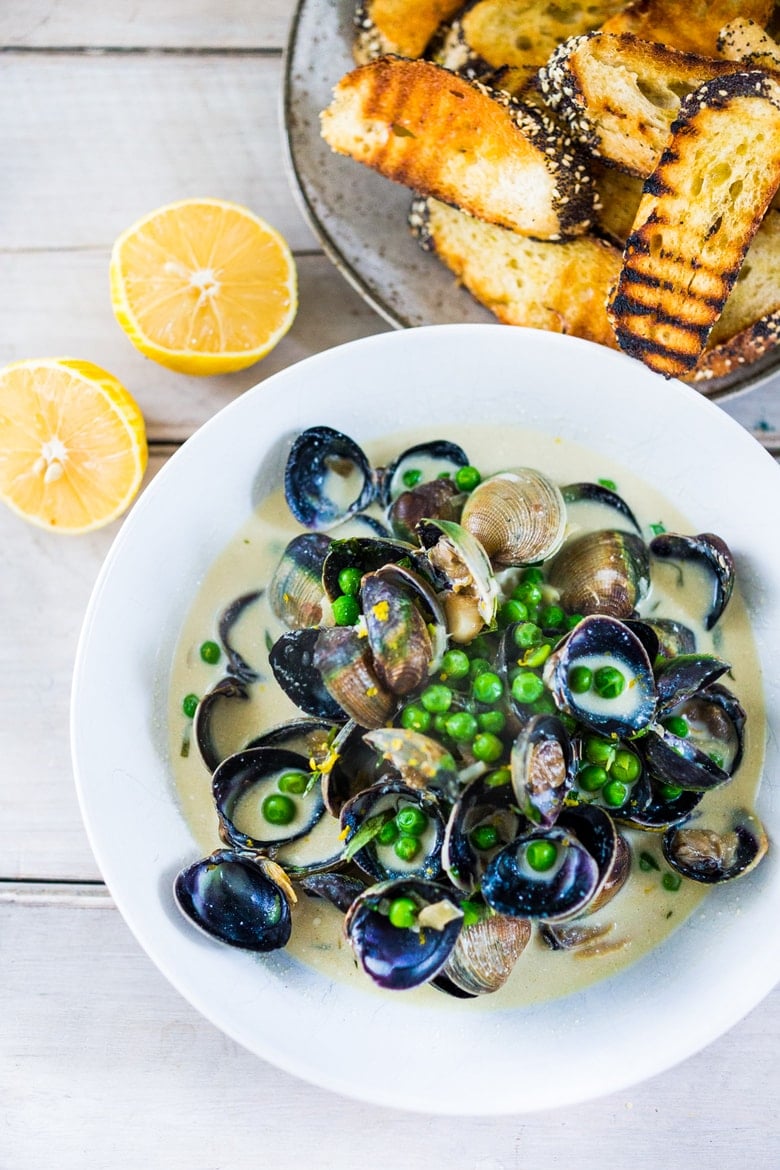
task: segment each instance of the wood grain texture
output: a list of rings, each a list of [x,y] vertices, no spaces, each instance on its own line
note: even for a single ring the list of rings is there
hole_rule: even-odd
[[[4,124],[4,181],[0,188],[0,249],[110,247],[117,235],[142,215],[167,202],[194,196],[214,196],[244,203],[273,224],[296,250],[313,247],[313,238],[298,212],[286,174],[280,122],[281,61],[276,57],[85,54],[46,55],[9,52],[3,56],[0,72],[0,103]]]
[[[282,1073],[223,1036],[181,999],[143,954],[114,910],[42,906],[22,914],[0,902],[0,956],[3,966],[4,1022],[0,1058],[4,1121],[0,1128],[0,1166],[7,1170],[138,1170],[139,1166],[175,1170],[302,1170],[348,1170],[371,1166],[371,1170],[498,1170],[631,1168],[635,1170],[701,1170],[732,1165],[771,1170],[780,1156],[780,1116],[776,1108],[776,1037],[780,1028],[780,991],[775,992],[735,1030],[692,1059],[639,1087],[568,1110],[491,1119],[418,1116],[352,1102]],[[464,1054],[463,1076],[479,1076],[478,1054]]]
[[[280,51],[285,43],[292,7],[289,0],[167,0],[116,0],[109,4],[99,4],[92,0],[5,0],[0,7],[0,44],[31,49],[74,47],[168,48],[173,49],[204,48]]]
[[[299,310],[292,328],[275,349],[258,364],[235,374],[204,378],[189,377],[172,372],[143,357],[128,340],[113,317],[108,290],[109,248],[75,250],[26,250],[7,255],[0,260],[6,279],[0,281],[0,319],[5,324],[0,334],[0,364],[33,356],[69,355],[88,359],[108,369],[125,384],[141,405],[151,439],[182,441],[206,420],[248,388],[293,363],[329,347],[389,328],[337,273],[321,253],[298,254]]]

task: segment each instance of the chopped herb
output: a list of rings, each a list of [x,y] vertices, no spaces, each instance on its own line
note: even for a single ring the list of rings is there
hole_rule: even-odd
[[[659,536],[667,531],[664,524],[661,522],[653,523],[649,526],[654,536]]]
[[[640,869],[646,872],[653,870],[658,871],[660,870],[660,865],[650,853],[644,851],[639,854],[639,865]]]
[[[266,628],[265,635],[265,644],[267,652],[270,653],[275,643],[269,631]]]
[[[682,878],[680,875],[669,872],[663,873],[662,882],[663,888],[671,892],[675,892],[680,889],[682,882]]]
[[[615,481],[609,478],[598,478],[598,484],[611,491],[616,492],[617,488]]]
[[[367,819],[366,821],[348,841],[344,850],[343,857],[346,861],[352,860],[356,853],[375,838],[387,822],[393,819],[395,814],[392,809],[388,809]]]

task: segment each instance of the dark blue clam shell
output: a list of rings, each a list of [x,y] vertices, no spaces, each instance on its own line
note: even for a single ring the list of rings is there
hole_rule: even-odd
[[[253,591],[237,598],[227,606],[220,616],[218,626],[218,635],[228,661],[228,669],[231,674],[248,682],[252,682],[258,678],[258,671],[247,662],[241,654],[232,644],[232,635],[233,627],[247,608],[258,600],[262,595],[262,591]]]
[[[404,474],[422,464],[423,459],[428,465],[428,469],[419,482],[429,482],[442,475],[454,476],[460,468],[469,465],[468,456],[460,446],[447,440],[436,440],[414,445],[403,452],[383,470],[381,478],[381,503],[389,504],[409,487],[404,481]]]
[[[322,618],[322,568],[331,544],[331,539],[323,533],[308,532],[294,537],[287,545],[269,585],[269,602],[272,612],[290,629],[304,628],[319,625]]]
[[[294,442],[287,460],[284,477],[285,497],[292,513],[298,521],[307,528],[319,531],[333,527],[352,515],[365,509],[375,497],[375,485],[371,466],[362,449],[349,437],[327,426],[316,426],[304,431]],[[345,481],[351,476],[355,477],[354,490],[347,492],[350,497],[345,504],[333,490],[333,479]]]
[[[560,644],[544,665],[544,679],[560,709],[597,731],[626,738],[648,726],[654,717],[656,705],[656,689],[650,662],[644,644],[624,622],[606,615],[592,615],[583,619]],[[631,702],[613,700],[597,705],[587,696],[573,693],[569,685],[569,671],[580,663],[590,661],[592,655],[628,673],[630,684],[624,693]]]
[[[597,482],[579,482],[562,487],[561,492],[565,503],[570,507],[580,502],[597,504],[609,509],[619,517],[627,522],[638,535],[642,535],[641,528],[632,510],[623,498],[616,492]],[[612,527],[616,527],[619,522],[613,514],[612,521]]]
[[[511,751],[511,772],[513,789],[519,808],[532,823],[549,826],[554,823],[563,805],[566,795],[572,784],[572,748],[567,732],[562,722],[556,715],[535,715],[518,733]]]
[[[661,718],[673,708],[699,691],[712,684],[730,669],[730,664],[713,655],[686,654],[678,656],[668,661],[656,674],[656,685],[658,696],[658,716]]]
[[[276,791],[273,777],[286,771],[309,773],[308,760],[297,753],[274,747],[255,747],[234,754],[223,761],[215,771],[212,780],[212,788],[222,839],[238,850],[254,850],[268,846],[272,847],[301,838],[310,832],[325,811],[319,787],[315,786],[308,795],[295,798],[297,813],[293,822],[279,831],[268,825],[269,834],[258,832],[248,835],[234,821],[238,804],[250,792],[256,795],[258,803],[266,796]]]
[[[410,787],[398,779],[390,779],[376,784],[361,792],[345,803],[341,811],[341,828],[347,830],[345,842],[348,847],[351,840],[371,818],[387,811],[387,820],[405,806],[413,805],[422,810],[428,818],[430,843],[419,858],[411,862],[402,862],[394,854],[392,845],[380,846],[375,839],[370,840],[354,854],[354,861],[362,870],[377,881],[418,878],[435,881],[442,873],[442,849],[445,831],[445,825],[436,795],[428,790]]]
[[[682,790],[676,795],[670,795],[664,791],[666,786],[660,781],[654,779],[645,768],[633,788],[627,802],[612,814],[618,822],[645,830],[657,832],[666,830],[669,826],[678,824],[688,819],[704,796],[702,791]]]
[[[214,772],[222,760],[242,746],[235,743],[225,743],[225,736],[220,734],[219,725],[220,714],[228,702],[249,700],[249,694],[246,681],[229,674],[219,681],[200,701],[196,710],[193,725],[194,737],[203,761],[210,772]]]
[[[463,789],[448,818],[442,854],[443,865],[452,883],[467,893],[472,893],[478,888],[484,869],[494,855],[516,837],[521,828],[529,827],[514,807],[514,795],[509,781],[501,785],[491,785],[483,775],[475,778]],[[474,830],[489,824],[497,830],[498,844],[489,850],[479,850],[474,847],[471,837]]]
[[[482,880],[482,894],[488,904],[499,913],[523,918],[559,920],[584,911],[596,891],[599,881],[599,867],[597,862],[573,834],[557,826],[543,831],[539,831],[520,837],[496,855],[487,868]],[[534,840],[545,840],[555,845],[558,851],[558,862],[546,872],[534,872],[525,861],[526,847]]]
[[[638,745],[645,763],[655,778],[665,784],[696,792],[702,792],[725,785],[730,778],[730,773],[720,766],[707,754],[699,749],[691,739],[679,737],[660,725],[655,725],[642,739]]]
[[[291,935],[291,915],[288,901],[282,889],[269,874],[267,865],[234,851],[220,850],[182,870],[174,881],[174,894],[177,904],[184,915],[206,934],[230,945],[252,951],[265,952],[285,947]]]
[[[698,562],[710,576],[712,584],[712,595],[709,610],[702,616],[706,630],[712,629],[722,614],[732,594],[735,577],[735,564],[730,550],[721,537],[711,533],[704,533],[694,536],[666,533],[654,537],[650,544],[650,550],[657,558],[680,562]]]
[[[434,978],[446,963],[456,944],[462,925],[462,913],[447,889],[434,883],[417,880],[399,879],[370,887],[353,902],[345,921],[346,934],[363,969],[381,987],[388,990],[406,990],[423,984]],[[411,897],[421,909],[439,903],[447,903],[457,913],[440,929],[427,925],[419,929],[393,926],[385,912],[391,901],[399,897]]]
[[[326,689],[321,676],[314,664],[314,654],[320,631],[318,626],[288,631],[281,635],[269,652],[269,662],[276,681],[288,697],[306,714],[340,723],[346,722],[347,714]]]

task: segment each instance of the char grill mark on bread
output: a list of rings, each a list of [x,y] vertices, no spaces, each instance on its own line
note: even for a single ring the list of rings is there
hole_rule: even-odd
[[[720,31],[726,24],[739,17],[750,19],[763,26],[767,24],[774,9],[774,0],[634,0],[621,11],[604,22],[601,30],[608,33],[631,33],[644,40],[660,43],[669,47],[703,55],[715,56]]]
[[[485,223],[431,198],[414,200],[408,220],[422,247],[437,254],[472,295],[503,323],[536,328],[579,336],[616,349],[616,341],[606,313],[607,292],[617,279],[621,263],[621,252],[605,242],[588,235],[557,243],[529,239],[507,229]]]
[[[780,183],[780,84],[762,72],[746,72],[710,80],[684,99],[668,145],[655,172],[647,180],[633,229],[625,247],[623,267],[608,309],[620,347],[665,376],[683,376],[695,368],[712,329],[737,278],[748,247]]]
[[[322,135],[333,150],[349,156],[417,192],[460,206],[478,217],[541,239],[556,239],[585,232],[594,219],[596,201],[595,188],[584,157],[569,135],[538,111],[524,107],[505,93],[494,91],[427,61],[386,57],[353,70],[337,84],[331,104],[321,115]]]
[[[540,88],[551,108],[570,125],[575,136],[592,152],[629,173],[644,178],[653,171],[666,143],[683,95],[693,91],[710,78],[744,70],[736,63],[682,52],[642,40],[631,34],[592,33],[569,39],[558,48],[540,74]]]
[[[451,18],[461,6],[462,0],[361,0],[356,9],[354,19],[356,34],[353,44],[353,57],[358,65],[387,54],[396,54],[410,58],[421,57],[440,23]]]

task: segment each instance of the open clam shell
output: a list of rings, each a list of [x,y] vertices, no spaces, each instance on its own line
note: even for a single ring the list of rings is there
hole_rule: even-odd
[[[533,717],[519,732],[511,748],[510,763],[512,788],[519,808],[532,823],[548,826],[554,823],[563,805],[566,794],[572,783],[572,751],[568,735],[560,719],[552,715],[539,715]]]
[[[639,603],[649,593],[650,577],[649,554],[643,540],[633,532],[614,529],[604,529],[585,533],[567,541],[548,567],[547,583],[558,591],[560,604],[568,613],[609,615],[618,619],[633,617]]]
[[[515,839],[525,822],[514,806],[514,795],[509,782],[500,785],[492,784],[486,776],[479,776],[472,780],[463,790],[453,807],[447,822],[442,854],[443,865],[451,882],[460,890],[470,894],[478,889],[485,869],[495,855]]]
[[[452,951],[441,972],[456,988],[471,996],[493,993],[505,984],[531,936],[532,928],[529,920],[490,913],[479,921],[463,926]]]
[[[755,814],[746,810],[739,811],[730,830],[721,833],[709,828],[692,825],[669,830],[664,836],[663,845],[664,856],[671,866],[684,876],[698,882],[712,884],[733,879],[751,872],[758,864],[768,850],[768,840],[762,824]]]
[[[444,476],[453,478],[459,469],[469,464],[468,456],[460,446],[448,440],[434,440],[412,446],[404,451],[381,472],[380,498],[384,504],[392,504],[403,492],[418,485],[433,482]]]
[[[381,987],[388,990],[405,990],[428,982],[439,973],[451,954],[462,927],[463,912],[445,887],[418,879],[403,878],[374,885],[357,897],[350,907],[345,920],[345,933],[363,970]],[[393,902],[402,897],[416,905],[415,923],[411,926],[395,926],[387,915]]]
[[[563,920],[581,913],[592,899],[600,880],[599,867],[596,860],[572,833],[556,825],[551,828],[523,835],[498,853],[489,864],[482,879],[482,894],[488,904],[499,913],[522,918],[553,920]],[[543,870],[532,867],[529,860],[529,848],[541,841],[553,851],[555,861]]]
[[[323,599],[322,568],[331,544],[331,539],[323,533],[308,532],[294,537],[287,545],[269,585],[269,604],[273,614],[291,630],[319,625],[323,615]]]
[[[566,506],[559,488],[538,470],[527,468],[518,468],[492,476],[484,480],[472,491],[463,508],[461,524],[478,539],[493,563],[504,566],[518,566],[534,564],[545,560],[557,552],[563,542],[566,529]]]
[[[343,806],[340,817],[343,845],[357,866],[377,881],[406,877],[419,877],[426,880],[436,880],[443,873],[441,856],[445,829],[444,820],[437,797],[431,792],[410,787],[396,777],[378,783],[359,793]],[[416,809],[422,814],[421,827],[416,827],[413,835],[418,843],[418,852],[409,860],[402,859],[396,848],[400,830],[385,842],[378,831],[386,825],[395,824],[398,814],[407,809]],[[366,842],[355,851],[355,843],[364,837]]]
[[[697,564],[709,576],[711,587],[711,598],[706,612],[701,616],[706,630],[712,629],[722,614],[732,594],[735,578],[735,566],[732,553],[723,539],[712,533],[704,533],[694,536],[666,533],[654,537],[650,544],[650,550],[655,557],[676,562]]]
[[[307,528],[319,531],[334,527],[350,516],[365,509],[373,500],[376,490],[372,469],[366,456],[355,440],[327,426],[315,426],[301,433],[294,442],[290,451],[284,473],[285,498],[294,517]]]

